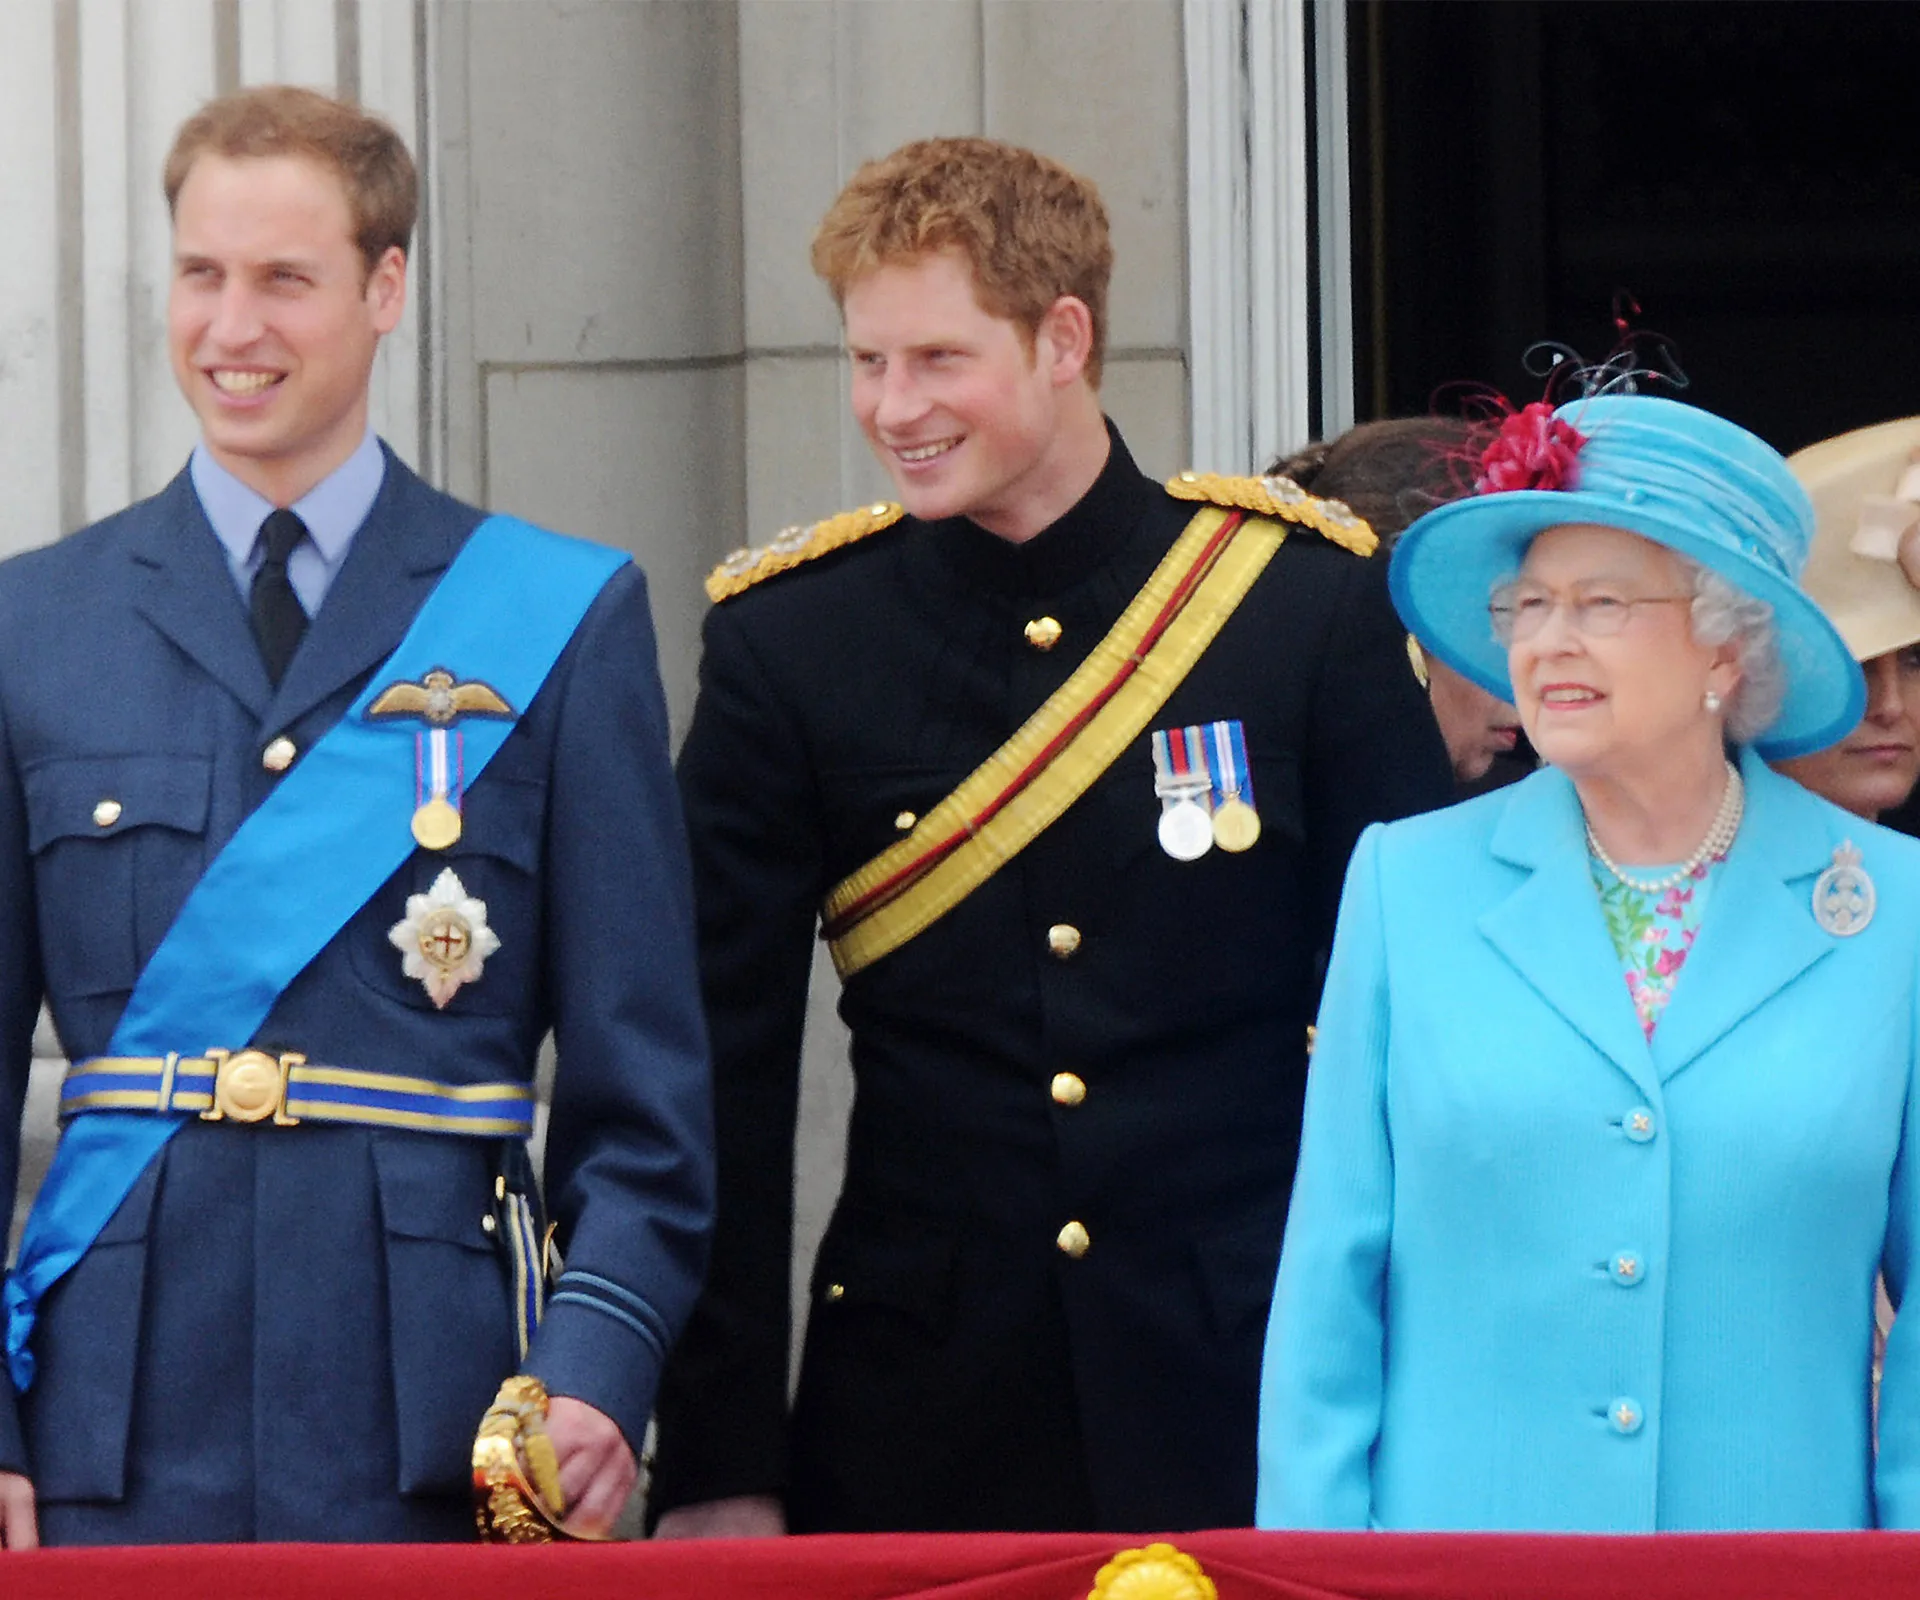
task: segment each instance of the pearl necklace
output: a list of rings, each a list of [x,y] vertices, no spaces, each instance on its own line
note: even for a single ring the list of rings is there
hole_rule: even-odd
[[[1725,853],[1730,848],[1742,820],[1744,808],[1744,786],[1738,770],[1729,762],[1726,766],[1727,780],[1721,801],[1706,836],[1684,863],[1664,876],[1650,880],[1632,876],[1618,866],[1596,836],[1590,820],[1586,820],[1586,839],[1592,854],[1618,882],[1628,888],[1644,894],[1658,894],[1682,882],[1703,862]]]

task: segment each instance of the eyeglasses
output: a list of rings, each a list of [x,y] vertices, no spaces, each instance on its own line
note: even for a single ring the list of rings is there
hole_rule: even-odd
[[[1691,603],[1694,596],[1687,594],[1629,597],[1605,590],[1587,591],[1560,599],[1541,591],[1506,587],[1497,592],[1488,608],[1495,639],[1504,645],[1537,637],[1555,610],[1566,607],[1571,628],[1585,638],[1612,637],[1623,632],[1635,607],[1648,604]]]

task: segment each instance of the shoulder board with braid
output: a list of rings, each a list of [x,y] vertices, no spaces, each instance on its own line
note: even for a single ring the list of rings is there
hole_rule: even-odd
[[[1373,555],[1379,540],[1367,522],[1340,501],[1314,497],[1289,478],[1281,476],[1251,477],[1227,476],[1186,471],[1166,481],[1165,488],[1175,499],[1204,502],[1232,509],[1239,509],[1311,529],[1330,541],[1362,557]]]
[[[899,521],[906,514],[898,503],[878,502],[827,518],[810,526],[794,525],[784,530],[764,545],[742,548],[727,556],[704,581],[709,600],[717,603],[741,593],[764,580],[856,542]]]

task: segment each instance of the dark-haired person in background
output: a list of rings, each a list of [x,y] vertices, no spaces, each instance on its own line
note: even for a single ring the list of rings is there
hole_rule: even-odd
[[[1366,422],[1272,463],[1268,470],[1290,478],[1311,494],[1346,503],[1390,547],[1406,527],[1425,512],[1466,492],[1459,456],[1471,436],[1471,424],[1455,417],[1423,416]],[[1409,635],[1408,650],[1446,744],[1460,793],[1468,796],[1515,781],[1533,769],[1534,761],[1515,709],[1442,662],[1429,658]]]

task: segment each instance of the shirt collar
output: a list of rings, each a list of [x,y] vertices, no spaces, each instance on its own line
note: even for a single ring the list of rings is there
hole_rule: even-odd
[[[312,541],[329,568],[336,566],[372,507],[384,480],[385,457],[376,436],[370,428],[353,454],[290,508],[303,520]],[[243,566],[252,556],[261,524],[274,509],[273,504],[218,463],[203,442],[195,446],[188,464],[191,480],[211,527],[234,564]]]
[[[1025,542],[1014,544],[962,517],[935,524],[941,555],[971,582],[1015,596],[1051,595],[1076,585],[1108,562],[1160,495],[1159,486],[1140,472],[1115,426],[1108,420],[1109,453],[1102,471],[1080,500],[1047,528]]]

